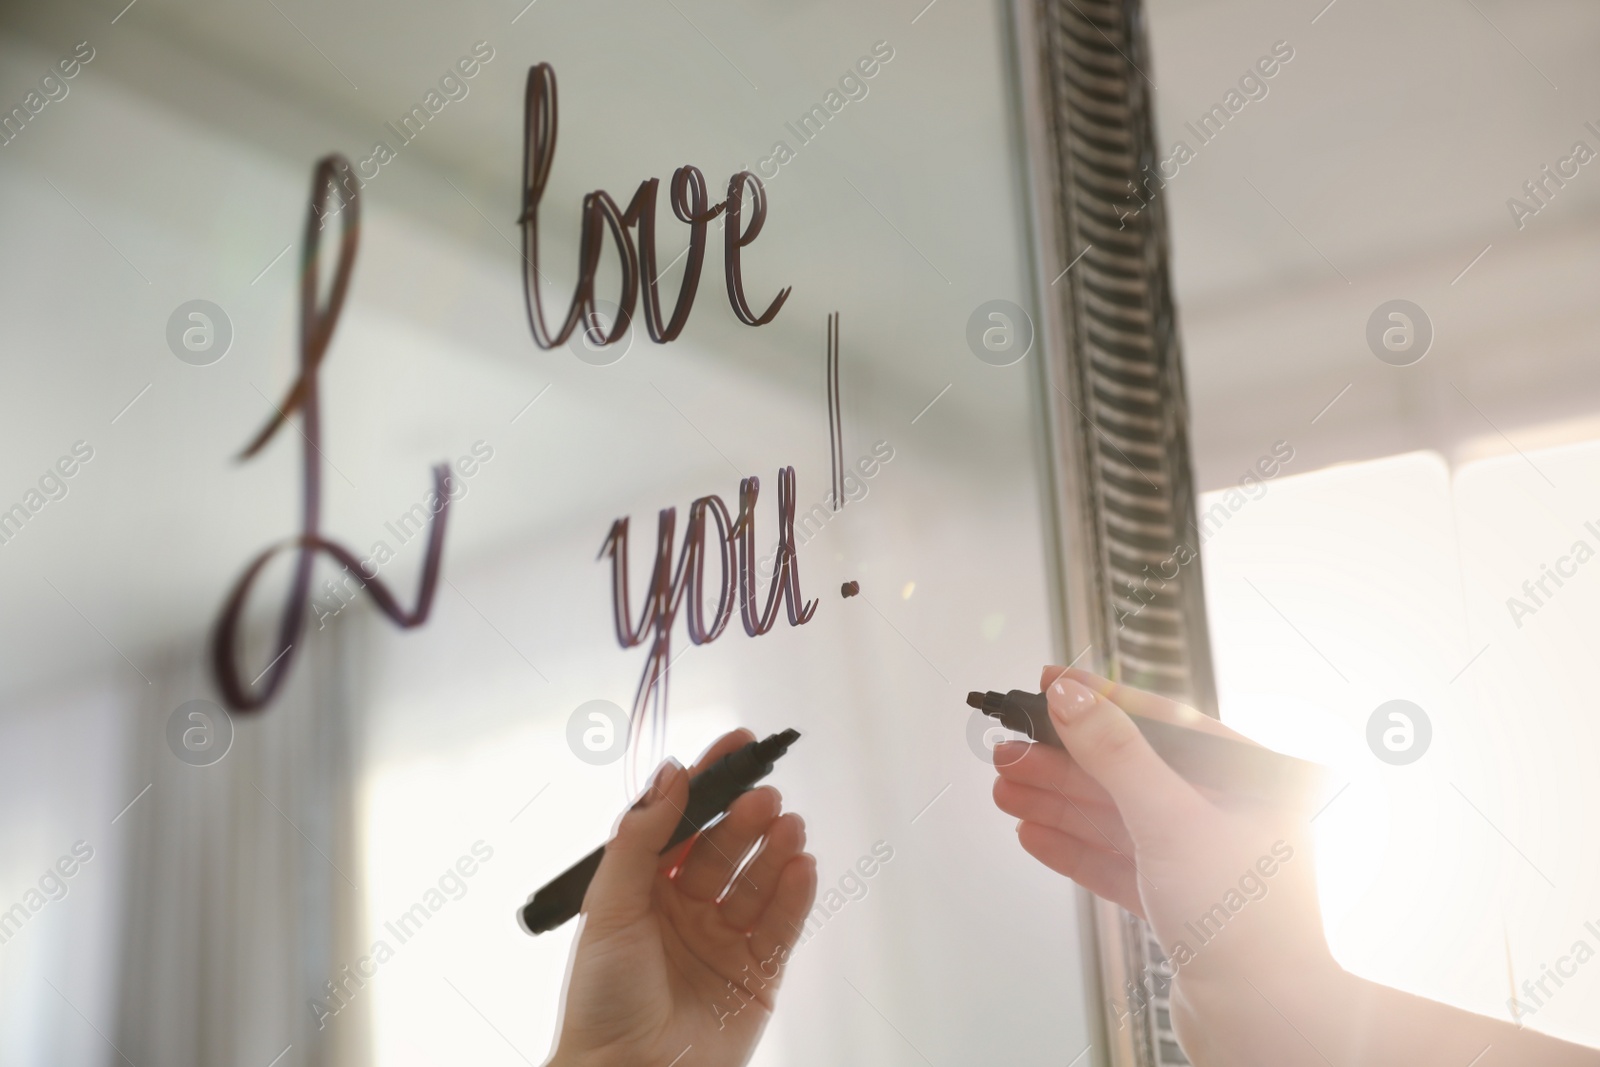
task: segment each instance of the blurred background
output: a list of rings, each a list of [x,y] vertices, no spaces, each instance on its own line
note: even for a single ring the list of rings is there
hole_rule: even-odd
[[[1600,189],[1588,163],[1600,149],[1600,82],[1588,57],[1600,32],[1600,10],[1578,3],[1411,2],[1158,3],[1149,5],[1160,146],[1194,152],[1166,187],[1201,500],[1204,572],[1223,719],[1264,743],[1330,764],[1346,787],[1317,818],[1319,870],[1328,932],[1342,964],[1374,979],[1499,1018],[1510,1018],[1509,997],[1524,1001],[1523,1025],[1600,1045],[1600,969],[1577,968],[1551,998],[1522,990],[1587,941],[1600,897],[1600,786],[1593,767],[1600,740],[1589,648],[1600,634],[1600,584],[1582,563],[1600,549],[1600,366],[1593,360],[1600,322],[1591,294],[1600,272]],[[1378,758],[1368,726],[1381,706],[1398,699],[1418,726],[1410,750]],[[1269,79],[1254,64],[1292,52]],[[1227,112],[1230,88],[1245,104]]]
[[[26,509],[0,549],[0,1064],[383,1064],[540,1062],[550,1046],[571,929],[529,940],[512,921],[526,895],[602,839],[629,794],[626,761],[569,742],[573,717],[592,700],[629,708],[646,653],[617,647],[603,543],[614,519],[632,518],[634,595],[643,589],[657,512],[760,476],[759,537],[774,542],[778,470],[794,465],[805,532],[799,567],[813,621],[695,647],[675,636],[668,724],[647,743],[685,759],[733,725],[805,734],[773,780],[806,817],[822,883],[847,901],[798,953],[758,1063],[1072,1063],[1090,1043],[1074,892],[1016,848],[964,691],[1031,685],[1042,662],[1076,656],[1054,628],[1033,358],[994,367],[968,348],[968,318],[988,300],[1033,303],[1008,7],[1003,3],[718,5],[707,0],[422,4],[65,0],[0,6],[0,111],[24,108],[0,145],[1,507]],[[1600,153],[1599,12],[1578,3],[1157,0],[1148,5],[1159,144],[1189,149],[1165,187],[1202,501],[1205,579],[1224,719],[1264,743],[1332,765],[1344,784],[1317,819],[1326,919],[1339,959],[1362,974],[1492,1015],[1600,920],[1596,725],[1584,649],[1600,616],[1600,590],[1574,545],[1600,552],[1600,371],[1590,364],[1600,182],[1575,145]],[[428,626],[405,632],[324,590],[284,692],[264,713],[235,717],[225,754],[202,767],[180,760],[168,726],[188,701],[217,699],[203,655],[222,597],[252,556],[298,529],[300,435],[285,431],[252,462],[235,461],[296,374],[297,276],[311,166],[332,150],[358,163],[391,148],[362,192],[361,247],[347,304],[322,374],[324,529],[359,554],[390,546],[384,577],[410,603],[423,552],[395,526],[428,493],[432,463],[478,459],[450,513],[443,582]],[[658,346],[637,330],[621,354],[536,349],[523,316],[518,227],[523,78],[536,61],[556,67],[562,133],[541,218],[547,301],[561,309],[572,289],[581,197],[698,164],[714,192],[746,166],[767,176],[767,227],[744,255],[752,304],[795,287],[774,323],[750,330],[729,313],[713,246],[684,337]],[[841,313],[844,462],[879,457],[831,510],[823,322]],[[1597,1044],[1598,970],[1581,970],[1523,1024]],[[194,299],[221,308],[231,335],[222,355],[179,357],[168,323]],[[279,560],[251,600],[247,674],[267,668],[287,568]],[[1408,700],[1409,750],[1368,742],[1375,711]],[[675,297],[686,237],[660,205],[664,300]],[[839,879],[880,841],[895,857],[860,889]],[[390,131],[433,91],[446,100],[407,141]],[[402,944],[387,927],[421,901],[433,916]],[[380,939],[395,950],[371,979],[347,980]],[[473,877],[440,882],[461,857],[484,855]],[[817,134],[796,127],[819,104],[832,115]]]

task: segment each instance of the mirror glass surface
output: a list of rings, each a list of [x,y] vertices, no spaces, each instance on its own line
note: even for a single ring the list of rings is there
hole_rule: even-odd
[[[211,1061],[268,1062],[290,1042],[325,1040],[343,1063],[538,1062],[550,1045],[573,927],[530,940],[512,918],[532,890],[603,840],[634,787],[627,758],[594,763],[607,732],[578,709],[596,700],[631,709],[650,649],[618,647],[605,543],[616,519],[630,519],[632,611],[647,587],[660,509],[676,508],[679,543],[692,501],[715,494],[737,512],[741,478],[760,478],[754,534],[763,555],[778,545],[780,471],[793,467],[799,591],[815,615],[751,638],[737,617],[715,642],[692,646],[680,621],[670,640],[670,711],[640,738],[640,775],[664,752],[686,759],[732,726],[804,734],[771,779],[806,820],[825,910],[797,955],[758,1063],[1064,1062],[1088,1044],[1073,889],[1024,855],[988,796],[993,772],[966,691],[1032,686],[1055,647],[1033,352],[1012,358],[1033,287],[1006,8],[1002,4],[721,6],[709,3],[209,3],[143,0],[127,8],[76,2],[8,8],[0,25],[0,101],[20,104],[83,42],[78,70],[0,151],[0,318],[8,384],[0,459],[0,507],[23,506],[1,549],[0,908],[20,899],[76,840],[95,849],[69,889],[0,950],[0,1064],[99,1062],[107,1040],[192,1063],[201,1032]],[[214,700],[205,645],[225,595],[254,554],[298,531],[303,436],[286,428],[253,460],[238,458],[294,381],[306,199],[315,160],[341,151],[362,178],[358,260],[320,379],[323,534],[370,559],[409,607],[422,565],[432,464],[454,465],[441,583],[426,626],[398,632],[320,561],[308,625],[283,694],[265,712],[235,716],[228,755],[205,767],[182,765],[166,740],[171,713],[188,700]],[[553,319],[573,292],[584,195],[605,188],[625,206],[641,179],[657,177],[662,300],[670,307],[684,274],[687,231],[668,208],[673,170],[698,165],[715,200],[742,168],[765,178],[765,228],[742,252],[744,285],[758,311],[784,286],[793,291],[770,325],[741,325],[723,292],[721,231],[713,226],[698,296],[682,337],[539,350],[525,318],[519,226],[524,79],[538,61],[558,77],[559,141],[541,212],[540,272]],[[241,672],[269,671],[289,568],[280,555],[250,597]],[[328,1019],[300,993],[361,964],[386,939],[394,954]],[[825,336],[837,312],[842,507],[833,507]],[[421,901],[432,918],[399,944],[389,927]],[[170,990],[158,1025],[129,983]],[[598,291],[615,295],[619,271],[606,250]],[[998,299],[1024,313],[1017,322],[979,309]],[[444,879],[463,856],[477,856],[474,877]]]

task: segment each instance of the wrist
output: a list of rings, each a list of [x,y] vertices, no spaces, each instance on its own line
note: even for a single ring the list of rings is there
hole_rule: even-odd
[[[1181,1045],[1195,1067],[1235,1067],[1240,1063],[1299,1063],[1308,1051],[1304,1042],[1311,1039],[1314,1049],[1326,1045],[1334,1036],[1322,1032],[1329,1021],[1348,1017],[1339,1006],[1349,1004],[1360,981],[1340,967],[1331,955],[1312,954],[1285,958],[1260,967],[1241,967],[1220,975],[1214,971],[1201,976],[1178,974],[1171,991],[1172,1022]]]

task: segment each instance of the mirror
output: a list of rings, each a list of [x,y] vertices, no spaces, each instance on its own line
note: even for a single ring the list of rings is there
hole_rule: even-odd
[[[4,900],[26,913],[0,955],[1,1062],[89,1062],[115,1051],[140,1064],[536,1062],[550,1046],[573,927],[530,940],[513,921],[528,893],[599,843],[659,755],[688,758],[732,726],[804,735],[771,779],[806,818],[822,896],[757,1062],[1036,1062],[1088,1047],[1089,1007],[1072,889],[1024,855],[989,800],[991,732],[963,701],[967,689],[1033,686],[1040,664],[1062,656],[1033,331],[1031,235],[1009,11],[1002,3],[873,10],[842,4],[727,9],[708,4],[221,5],[143,0],[119,11],[76,1],[5,13],[0,98],[25,110],[3,149],[6,341],[13,386],[0,467],[13,521],[5,530]],[[740,322],[718,273],[727,245],[712,224],[697,299],[678,339],[656,344],[641,316],[616,343],[535,345],[524,306],[523,143],[526,77],[538,62],[554,70],[560,131],[540,207],[537,276],[553,324],[578,283],[584,196],[604,188],[625,208],[641,180],[660,178],[656,263],[668,313],[686,271],[689,228],[670,213],[673,172],[696,165],[715,200],[742,169],[762,178],[766,218],[739,253],[750,308],[790,295],[765,326]],[[629,520],[627,613],[642,611],[662,509],[675,509],[679,547],[695,500],[717,496],[735,516],[749,478],[758,599],[765,598],[790,498],[798,624],[781,608],[758,637],[736,620],[714,641],[620,647],[607,543],[616,520]],[[349,285],[315,376],[320,429],[306,425],[300,320],[313,166],[335,151],[349,163],[320,182],[315,323],[327,324],[343,234],[352,233]],[[266,706],[224,714],[210,655],[225,599],[258,554],[278,544],[239,606],[234,680]],[[279,629],[294,576],[307,464],[320,475],[319,546],[300,631]],[[393,627],[327,544],[376,573],[413,629]],[[599,330],[615,327],[622,272],[609,245],[595,268]],[[84,850],[60,900],[30,907],[43,870]],[[417,618],[431,524],[444,534],[427,620]],[[671,668],[655,703],[633,707],[652,662]],[[254,456],[240,453],[280,416],[287,420]]]

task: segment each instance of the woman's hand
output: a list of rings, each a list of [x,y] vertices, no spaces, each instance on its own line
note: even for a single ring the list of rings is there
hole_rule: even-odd
[[[1175,1030],[1193,1062],[1297,1062],[1312,1052],[1275,1013],[1293,1010],[1340,975],[1323,938],[1305,804],[1276,807],[1202,791],[1184,780],[1155,754],[1124,710],[1247,742],[1215,720],[1167,699],[1107,681],[1087,672],[1049,667],[1041,677],[1052,718],[1067,750],[1013,741],[996,747],[995,803],[1020,821],[1017,830],[1022,848],[1053,869],[1149,921],[1169,961]]]
[[[1600,1052],[1379,985],[1341,971],[1329,953],[1320,921],[1307,812],[1319,800],[1312,796],[1274,806],[1198,790],[1158,758],[1124,710],[1248,742],[1212,719],[1169,700],[1079,671],[1048,667],[1042,677],[1051,716],[1067,750],[1018,742],[996,746],[995,801],[1017,818],[1022,847],[1048,866],[1148,920],[1167,956],[1174,1029],[1190,1061],[1199,1067],[1470,1067],[1600,1067]]]
[[[755,739],[748,730],[739,730],[721,737],[689,772],[672,760],[662,766],[644,799],[624,815],[584,900],[581,932],[576,939],[558,1043],[549,1067],[666,1067],[679,1061],[699,1067],[729,1067],[747,1062],[773,1008],[782,969],[815,898],[815,859],[804,851],[805,825],[796,813],[781,814],[781,798],[773,787],[758,787],[736,800],[720,823],[664,856],[658,855],[674,831],[687,802],[689,775]],[[735,880],[734,868],[759,842],[759,851]]]

